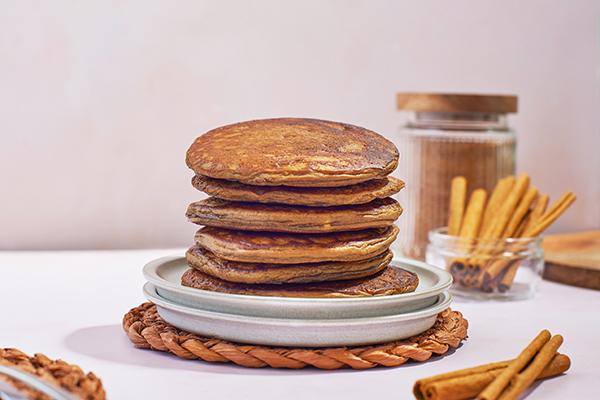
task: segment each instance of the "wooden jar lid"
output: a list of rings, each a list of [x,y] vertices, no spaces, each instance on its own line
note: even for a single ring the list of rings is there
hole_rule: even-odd
[[[405,93],[397,93],[397,109],[402,110],[425,112],[450,112],[481,113],[492,113],[497,114],[516,113],[517,109],[518,97],[511,95],[489,95],[467,94],[424,93]]]

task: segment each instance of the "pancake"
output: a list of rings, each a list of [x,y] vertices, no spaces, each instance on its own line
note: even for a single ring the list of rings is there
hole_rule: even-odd
[[[329,188],[311,188],[280,186],[264,186],[248,185],[237,182],[211,178],[199,175],[195,175],[192,180],[193,186],[199,190],[203,191],[212,196],[226,200],[235,201],[314,206],[329,206],[363,204],[378,199],[387,197],[397,193],[404,187],[404,182],[394,177],[388,177],[368,181],[354,185]]]
[[[296,264],[279,264],[245,263],[223,260],[206,250],[198,246],[194,246],[187,251],[186,256],[189,266],[206,274],[226,281],[250,284],[265,283],[275,284],[284,283],[300,283],[341,280],[360,278],[372,275],[382,270],[391,262],[393,255],[389,250],[379,255],[364,261],[342,262],[331,262]]]
[[[239,202],[232,202],[212,197],[189,205],[186,215],[191,222],[201,225],[244,230],[259,231],[303,233],[320,233],[362,230],[370,228],[379,228],[389,226],[400,216],[402,209],[396,200],[389,198],[375,200],[371,203],[349,206],[321,207],[315,207]]]
[[[343,281],[329,282],[270,285],[266,284],[251,285],[228,282],[205,274],[195,269],[191,269],[185,272],[182,277],[182,285],[194,288],[224,293],[248,295],[318,298],[366,297],[391,295],[411,292],[415,291],[418,284],[417,274],[398,268],[387,267],[382,271],[370,277]]]
[[[293,264],[332,261],[356,261],[371,258],[386,251],[397,236],[399,230],[395,225],[385,228],[348,232],[313,234],[275,233],[242,231],[211,227],[204,227],[197,232],[195,238],[197,244],[213,253],[220,258],[232,261],[283,264]]]
[[[332,187],[350,185],[386,176],[396,168],[398,161],[398,151],[392,143],[375,132],[356,126],[335,122],[312,119],[292,118],[282,118],[242,122],[214,129],[198,137],[187,151],[186,164],[197,174],[219,179],[231,180],[253,185],[280,185],[306,187]]]

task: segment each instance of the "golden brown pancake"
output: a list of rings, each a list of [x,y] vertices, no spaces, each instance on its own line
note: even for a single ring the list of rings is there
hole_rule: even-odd
[[[192,180],[192,184],[199,190],[203,191],[212,196],[231,201],[236,201],[314,206],[329,206],[362,204],[390,196],[400,191],[404,186],[404,182],[394,177],[389,177],[371,180],[354,185],[329,188],[315,188],[280,186],[264,186],[248,185],[237,182],[211,178],[199,175],[195,175]]]
[[[293,118],[282,118],[242,122],[214,129],[198,137],[187,151],[186,163],[197,174],[214,178],[237,181],[248,184],[269,186],[278,185],[309,187],[332,187],[350,185],[386,176],[396,168],[398,161],[398,151],[392,143],[375,132],[355,126],[336,122],[311,119]]]
[[[281,264],[243,263],[221,259],[208,251],[198,246],[194,246],[187,251],[186,256],[189,266],[206,274],[226,281],[250,284],[265,283],[273,284],[286,283],[301,283],[352,279],[370,276],[382,270],[391,262],[393,255],[389,250],[377,256],[363,261],[310,263],[300,264]]]
[[[195,238],[197,244],[221,258],[232,261],[283,264],[293,264],[330,261],[353,261],[371,258],[387,250],[398,234],[398,229],[395,225],[387,228],[371,229],[359,231],[316,234],[253,232],[210,227],[204,227],[197,232]]]
[[[228,282],[205,274],[195,269],[191,269],[185,272],[182,277],[182,284],[189,287],[223,293],[266,296],[300,297],[315,298],[365,297],[391,295],[411,292],[415,291],[418,284],[417,274],[398,268],[387,267],[382,271],[370,277],[343,281],[312,283],[281,284],[277,285],[261,284],[252,285]]]
[[[391,198],[377,199],[370,203],[350,206],[320,207],[234,202],[212,197],[204,200],[192,203],[188,207],[186,215],[191,222],[202,225],[234,229],[257,231],[304,233],[320,233],[361,230],[371,228],[379,228],[389,226],[400,216],[402,209],[396,200]]]

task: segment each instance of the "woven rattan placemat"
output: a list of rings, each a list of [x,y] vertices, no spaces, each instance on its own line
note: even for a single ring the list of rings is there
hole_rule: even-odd
[[[410,360],[420,362],[428,360],[434,355],[442,355],[452,348],[457,348],[467,336],[468,321],[459,312],[448,309],[439,314],[434,326],[421,334],[399,341],[375,345],[358,347],[316,348],[289,348],[242,344],[235,343],[213,338],[204,338],[176,328],[163,321],[157,313],[156,306],[151,303],[145,303],[127,312],[123,319],[123,327],[127,335],[136,347],[168,352],[182,358],[193,360],[197,359],[208,362],[230,362],[241,366],[254,368],[263,367],[298,369],[310,366],[321,369],[337,369],[342,368],[365,369],[379,366],[392,367],[401,365]]]
[[[29,356],[21,351],[13,348],[0,348],[0,365],[15,368],[35,376],[49,383],[62,388],[82,399],[93,400],[104,400],[106,397],[104,389],[100,380],[93,372],[84,373],[79,366],[68,363],[62,360],[53,360],[42,354],[38,353],[33,356]],[[41,400],[51,400],[48,396],[37,391],[10,377],[0,374],[0,379],[8,383],[24,394],[30,399]]]

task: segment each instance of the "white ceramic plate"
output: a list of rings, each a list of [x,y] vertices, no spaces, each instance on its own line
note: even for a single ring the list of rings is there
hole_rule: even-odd
[[[280,346],[319,347],[367,345],[403,339],[423,332],[434,324],[438,313],[449,307],[451,300],[451,294],[445,292],[437,296],[434,304],[424,309],[408,313],[375,317],[339,319],[309,319],[269,318],[221,313],[193,308],[174,303],[159,296],[153,284],[145,283],[144,292],[147,299],[157,305],[159,315],[168,323],[179,328],[202,336],[219,338],[236,342]]]
[[[369,317],[397,314],[425,308],[435,303],[438,295],[448,289],[453,281],[451,275],[442,269],[415,260],[405,259],[395,259],[391,265],[416,273],[420,280],[415,292],[389,296],[354,298],[293,298],[229,294],[196,289],[181,285],[181,276],[189,268],[184,257],[163,257],[146,264],[143,270],[145,279],[156,287],[159,295],[170,301],[194,308],[231,314],[248,315],[262,317],[285,318],[326,319]]]

